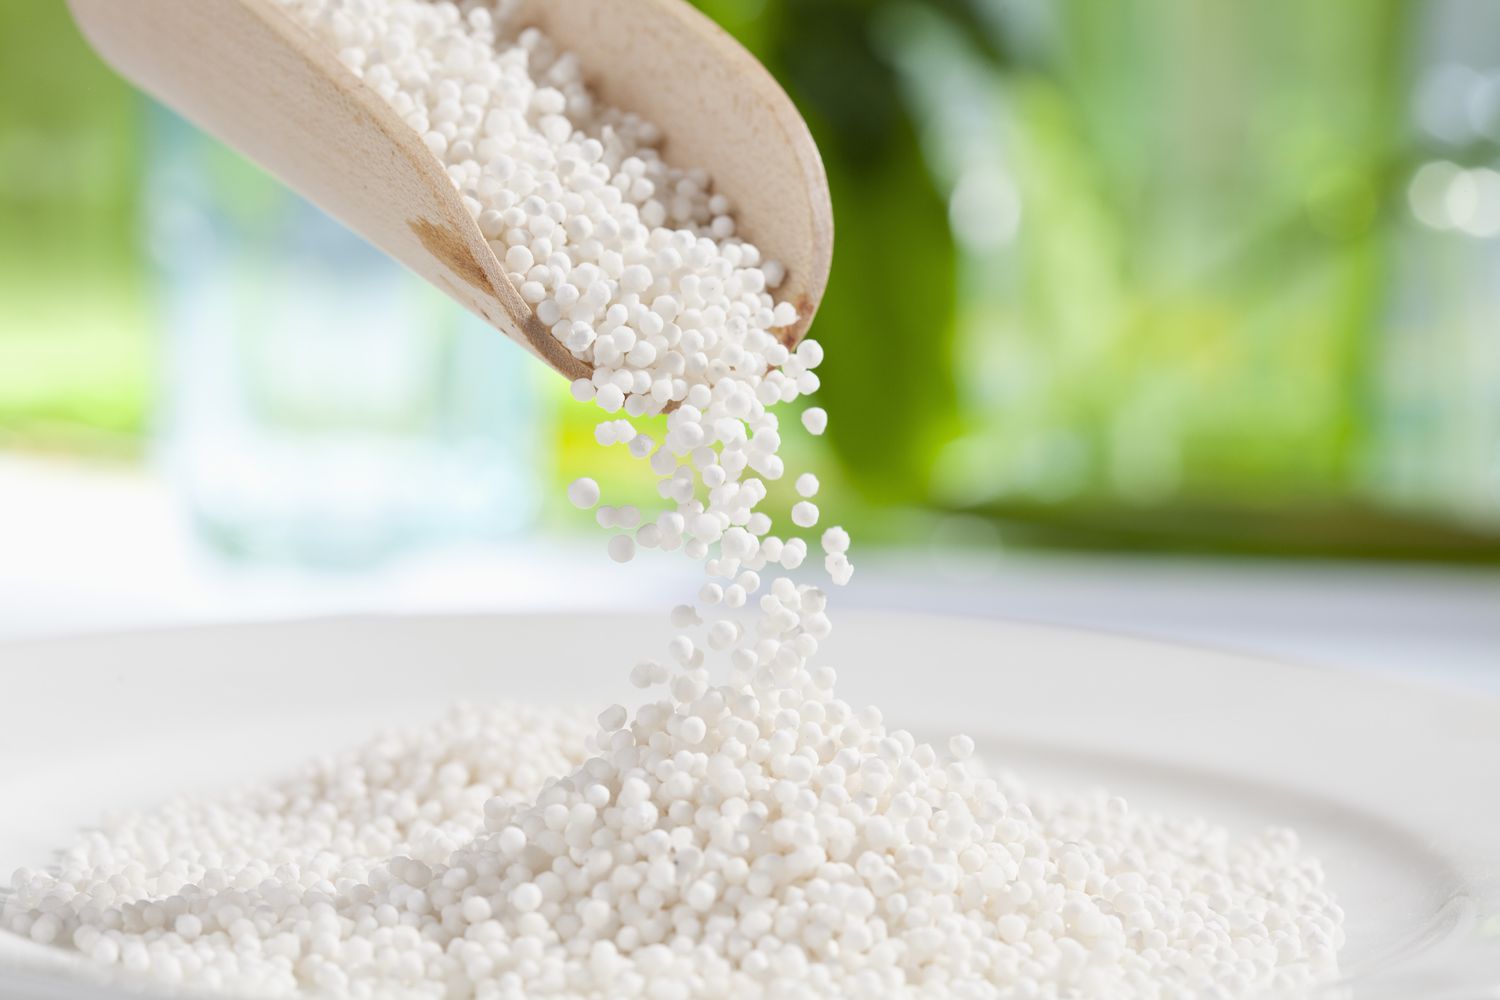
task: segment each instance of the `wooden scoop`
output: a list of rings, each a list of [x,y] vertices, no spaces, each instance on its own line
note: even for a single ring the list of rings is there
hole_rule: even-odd
[[[554,339],[513,287],[437,158],[383,100],[273,0],[68,0],[74,18],[97,52],[127,79],[260,164],[339,220],[570,378],[586,377],[591,370]],[[734,206],[739,234],[785,265],[788,276],[777,294],[798,307],[799,322],[779,332],[789,344],[805,333],[824,291],[832,250],[832,212],[822,161],[803,119],[770,74],[730,36],[682,0],[524,0],[520,16],[579,57],[589,83],[605,102],[641,115],[662,128],[664,157],[684,167],[704,167]]]

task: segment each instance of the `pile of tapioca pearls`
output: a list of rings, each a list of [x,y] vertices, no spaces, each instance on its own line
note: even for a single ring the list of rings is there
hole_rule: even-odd
[[[773,714],[754,683],[708,689],[687,704],[673,696],[640,709],[633,721],[616,705],[591,725],[573,712],[512,706],[458,709],[433,725],[380,737],[273,783],[215,799],[189,799],[111,817],[64,852],[47,874],[18,870],[0,912],[6,930],[77,951],[122,976],[246,997],[317,995],[386,998],[817,996],[1238,997],[1272,988],[1297,989],[1334,975],[1342,914],[1287,830],[1237,840],[1209,823],[1141,814],[1102,794],[1034,794],[1008,778],[986,779],[960,736],[941,753],[798,678],[806,690],[794,728],[785,696]]]
[[[821,350],[810,340],[791,351],[776,336],[797,314],[772,296],[782,270],[734,235],[732,208],[701,173],[669,168],[654,151],[655,128],[590,98],[575,61],[532,30],[512,36],[488,6],[416,0],[281,0],[426,137],[536,315],[596,374],[572,386],[576,397],[632,418],[673,408],[661,443],[613,416],[597,432],[650,464],[669,509],[648,521],[630,507],[600,508],[612,556],[627,561],[638,546],[675,549],[704,562],[707,577],[695,603],[675,607],[665,656],[635,664],[630,679],[659,693],[634,711],[611,705],[584,739],[561,714],[503,708],[403,740],[382,740],[291,780],[220,801],[190,801],[123,818],[81,840],[54,874],[18,873],[1,915],[9,929],[157,979],[261,997],[313,993],[360,997],[714,996],[1221,997],[1304,986],[1334,976],[1343,915],[1288,831],[1237,839],[1201,820],[1168,821],[1101,796],[1045,797],[984,776],[966,736],[936,748],[837,697],[835,672],[817,659],[831,627],[824,591],[786,576],[807,558],[805,541],[779,536],[760,504],[783,469],[776,407],[815,390]],[[837,583],[849,580],[848,535],[832,528],[822,534],[826,570]],[[799,476],[794,526],[816,525],[816,479]],[[580,507],[595,507],[598,487],[582,479],[569,492]],[[806,429],[821,432],[826,416],[805,410]]]

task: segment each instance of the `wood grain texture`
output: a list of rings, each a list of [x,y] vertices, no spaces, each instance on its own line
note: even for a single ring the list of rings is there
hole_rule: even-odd
[[[67,0],[77,23],[95,50],[125,78],[245,155],[569,378],[586,377],[590,369],[554,340],[511,284],[440,164],[411,129],[363,82],[271,0]],[[778,293],[798,306],[800,322],[782,333],[789,342],[803,335],[823,294],[832,253],[832,217],[824,168],[804,121],[768,72],[732,38],[682,0],[527,0],[522,17],[580,56],[587,79],[605,100],[657,122],[664,134],[663,154],[676,164],[706,168],[735,206],[741,235],[787,266],[787,280]]]

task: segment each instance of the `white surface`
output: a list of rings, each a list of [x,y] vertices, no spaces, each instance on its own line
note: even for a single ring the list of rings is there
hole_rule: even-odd
[[[1105,784],[1142,807],[1204,814],[1241,831],[1273,822],[1297,827],[1309,852],[1321,857],[1349,919],[1345,966],[1357,985],[1352,997],[1475,997],[1480,992],[1441,993],[1439,985],[1500,912],[1500,794],[1500,701],[1131,640],[974,620],[886,616],[843,615],[825,651],[852,702],[882,704],[892,722],[935,737],[959,728],[975,735],[985,756],[1033,781],[1066,786]],[[253,777],[360,738],[379,724],[429,717],[451,700],[500,697],[597,705],[628,696],[620,647],[647,655],[671,634],[659,617],[537,617],[344,620],[81,638],[4,647],[7,724],[0,728],[0,870],[38,861],[101,811]],[[1475,949],[1472,973],[1500,985],[1500,959]],[[11,1000],[54,995],[0,979],[0,994]],[[11,939],[11,963],[39,951]],[[1392,992],[1380,984],[1397,974],[1411,976]]]
[[[425,553],[362,573],[319,573],[296,569],[244,568],[219,562],[198,548],[162,483],[127,469],[108,471],[0,456],[0,639],[103,629],[339,613],[582,610],[652,610],[668,606],[696,590],[693,567],[679,557],[645,552],[626,568],[609,561],[600,538],[532,542]],[[1363,670],[1374,670],[1500,694],[1500,571],[1362,564],[1061,556],[983,550],[878,552],[857,548],[857,576],[838,599],[842,608],[943,611],[1117,631]]]

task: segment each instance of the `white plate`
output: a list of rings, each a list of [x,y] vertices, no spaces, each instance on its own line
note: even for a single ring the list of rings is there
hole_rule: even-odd
[[[1349,920],[1342,961],[1352,985],[1338,997],[1500,997],[1500,703],[1364,677],[1114,637],[964,619],[845,615],[825,649],[849,701],[879,704],[892,722],[925,734],[971,732],[988,758],[1036,784],[1110,787],[1140,806],[1201,814],[1239,830],[1284,823],[1298,829],[1309,852],[1321,857]],[[37,865],[105,810],[267,775],[310,754],[356,742],[382,724],[422,720],[456,700],[508,699],[596,705],[633,698],[623,676],[631,661],[659,652],[671,632],[664,621],[617,615],[337,620],[222,627],[71,639],[0,647],[0,880],[19,864]],[[111,996],[79,984],[57,952],[0,934],[0,995],[8,999]]]

